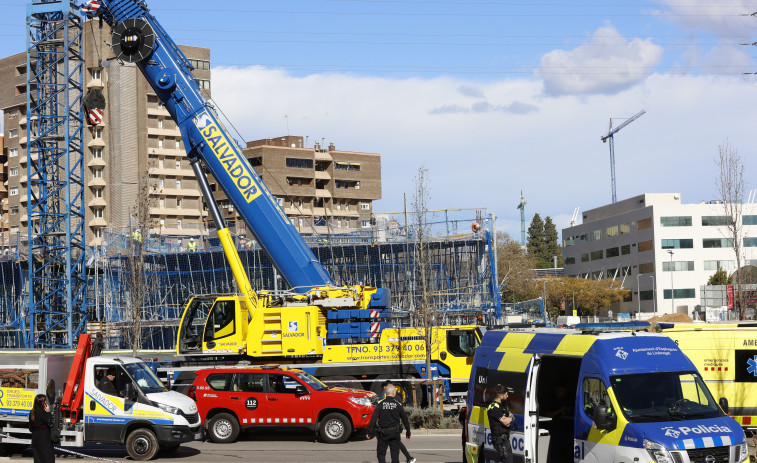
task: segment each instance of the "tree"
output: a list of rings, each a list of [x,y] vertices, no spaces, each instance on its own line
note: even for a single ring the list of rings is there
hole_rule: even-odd
[[[717,270],[708,280],[707,285],[728,285],[732,283],[732,276],[729,276],[725,270],[720,267],[719,266]]]
[[[533,269],[536,268],[537,262],[534,256],[523,249],[519,241],[515,240],[506,233],[500,231],[497,235],[497,268],[499,285],[502,296],[502,302],[512,302],[531,299],[539,296],[534,293],[532,282],[535,276]]]
[[[556,227],[551,218],[552,217],[547,216],[544,221],[544,231],[545,253],[544,257],[548,259],[550,265],[542,268],[547,268],[554,265],[553,257],[557,256],[557,267],[562,267],[562,249],[559,243],[559,236]]]
[[[722,212],[726,218],[724,225],[727,236],[731,241],[736,260],[737,272],[741,267],[741,249],[743,236],[742,225],[742,212],[744,200],[745,187],[743,175],[744,171],[744,165],[737,149],[732,146],[728,140],[724,144],[719,146],[719,153],[715,163],[719,170],[716,179],[716,186],[722,208]],[[746,294],[739,289],[740,283],[737,279],[735,288],[739,301],[739,319],[746,319]]]
[[[534,281],[534,286],[540,293],[546,290],[547,299],[545,302],[546,310],[554,316],[561,306],[577,309],[580,315],[598,315],[600,309],[610,307],[615,303],[620,302],[630,296],[630,291],[622,287],[620,283],[609,279],[597,280],[568,277],[545,277]],[[575,300],[575,307],[572,305]]]
[[[545,247],[544,222],[543,221],[538,213],[536,213],[533,218],[527,232],[527,247],[528,253],[535,257],[537,261],[538,268],[543,268],[543,256],[546,254]]]

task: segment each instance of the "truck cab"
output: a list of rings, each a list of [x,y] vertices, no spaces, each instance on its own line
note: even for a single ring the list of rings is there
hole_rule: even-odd
[[[727,405],[714,399],[696,368],[667,336],[642,332],[606,332],[611,328],[591,329],[579,326],[576,330],[530,329],[515,331],[488,331],[476,353],[470,379],[465,422],[465,455],[468,462],[492,461],[497,457],[492,447],[487,408],[498,384],[513,388],[507,403],[515,421],[510,430],[510,441],[515,461],[541,463],[570,461],[579,462],[628,462],[639,461],[659,463],[732,462],[748,461],[748,450],[744,434],[739,425],[722,410]]]

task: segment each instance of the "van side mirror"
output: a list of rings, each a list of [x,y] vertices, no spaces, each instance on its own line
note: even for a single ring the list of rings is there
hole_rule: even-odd
[[[719,400],[719,404],[722,410],[727,414],[729,413],[729,406],[728,401],[726,397],[721,397]]]
[[[303,396],[308,394],[308,390],[302,385],[297,385],[295,389],[295,395],[298,396]]]
[[[604,430],[612,430],[616,428],[617,422],[617,418],[615,414],[608,406],[604,405],[598,405],[594,414],[594,421],[597,429]]]
[[[136,389],[133,384],[134,383],[128,382],[124,385],[125,398],[130,401],[135,402],[136,402],[138,398],[138,394]]]

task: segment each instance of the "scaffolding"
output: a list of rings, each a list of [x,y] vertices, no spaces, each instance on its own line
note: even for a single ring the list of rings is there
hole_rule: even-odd
[[[82,99],[83,93],[82,19],[76,6],[72,1],[33,0],[27,9],[27,105],[26,109],[27,173],[28,275],[26,292],[28,312],[18,314],[22,319],[26,316],[22,338],[24,347],[73,347],[86,319],[86,280],[84,234],[84,168],[83,137],[84,129]]]

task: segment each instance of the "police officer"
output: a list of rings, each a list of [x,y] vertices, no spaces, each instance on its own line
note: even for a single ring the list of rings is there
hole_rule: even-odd
[[[408,417],[401,404],[395,399],[396,393],[396,389],[394,385],[390,385],[385,388],[386,397],[378,402],[376,406],[368,427],[366,438],[371,439],[373,434],[377,434],[377,457],[379,463],[385,463],[386,451],[388,446],[390,450],[391,463],[399,463],[399,457],[401,438],[401,431],[403,424],[406,430],[406,438],[411,439],[411,433]]]
[[[509,396],[508,388],[498,383],[495,389],[496,396],[487,409],[487,413],[490,425],[493,446],[497,453],[501,462],[506,463],[513,463],[513,458],[509,435],[511,424],[514,418],[510,412],[506,402]]]

